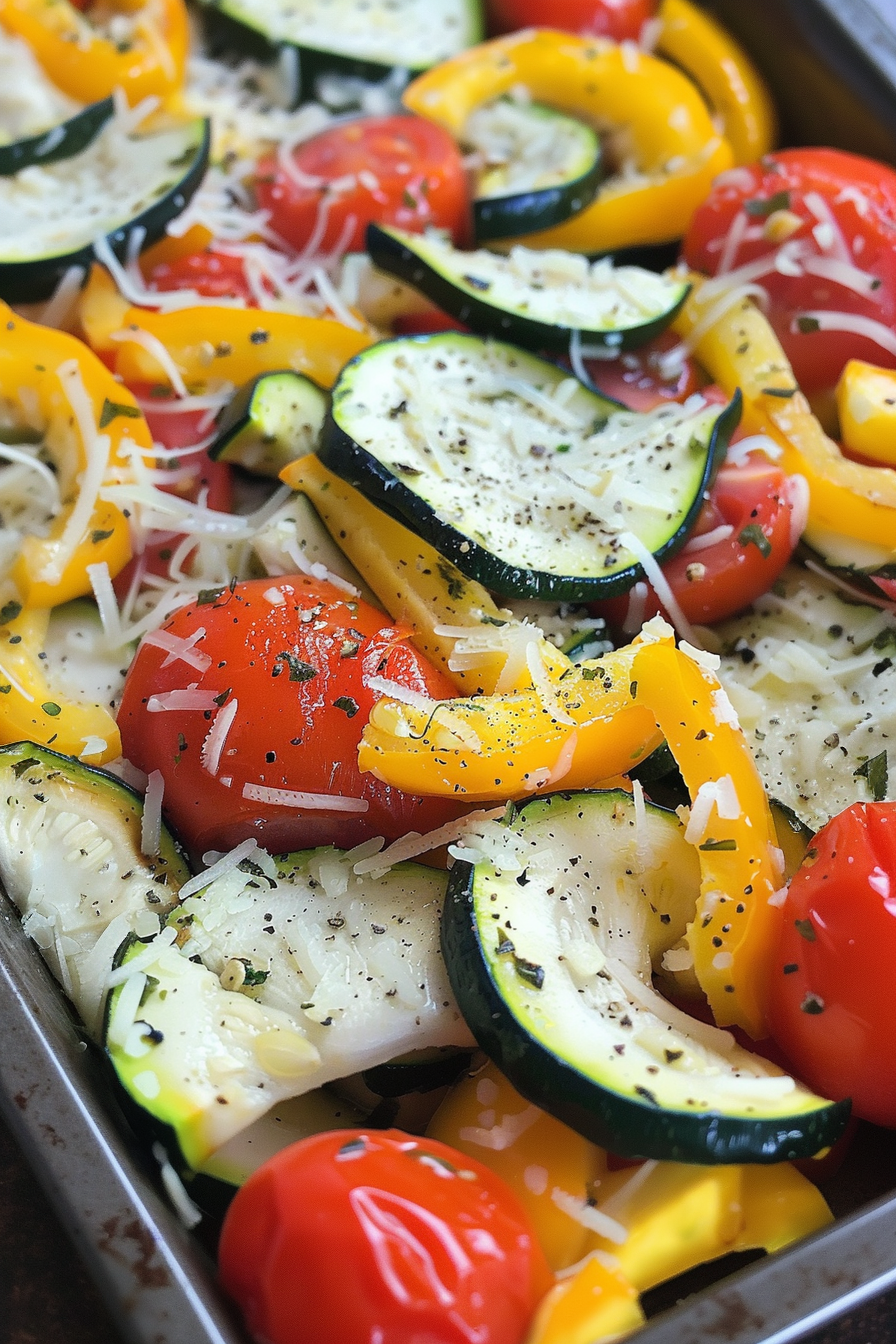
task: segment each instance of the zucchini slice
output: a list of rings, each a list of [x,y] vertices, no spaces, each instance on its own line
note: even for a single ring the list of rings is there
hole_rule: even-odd
[[[131,929],[144,934],[159,930],[160,920],[171,908],[189,872],[167,829],[162,826],[159,853],[153,857],[141,853],[142,799],[118,778],[31,743],[20,743],[0,748],[0,881],[22,916],[23,923],[91,1033],[98,1032],[106,981],[117,948]]]
[[[770,1162],[810,1155],[834,1141],[846,1123],[850,1103],[830,1103],[808,1091],[769,1062],[737,1046],[730,1035],[689,1018],[660,997],[651,985],[651,958],[670,948],[692,913],[699,886],[695,850],[685,842],[678,818],[646,802],[642,815],[628,793],[613,791],[554,795],[528,803],[510,823],[489,823],[465,844],[475,846],[473,862],[458,862],[451,873],[442,930],[442,946],[455,994],[477,1041],[524,1096],[595,1142],[622,1155],[700,1163]]]
[[[477,174],[473,202],[474,231],[478,242],[510,238],[559,224],[587,207],[596,195],[602,174],[601,145],[595,130],[583,122],[544,105],[507,95],[474,109],[460,137],[465,149],[476,157],[482,165]]]
[[[193,1167],[275,1103],[416,1049],[445,1045],[470,1046],[471,1039],[451,993],[439,950],[439,918],[445,887],[445,874],[414,864],[397,865],[383,876],[358,878],[340,850],[323,849],[282,856],[275,862],[261,850],[175,909],[165,930],[148,944],[132,942],[122,951],[122,981],[109,1001],[105,1044],[120,1080],[132,1098],[173,1129],[185,1159]]]
[[[767,791],[813,831],[819,830],[831,817],[854,802],[896,800],[896,622],[888,612],[845,599],[819,575],[791,566],[749,612],[716,626],[724,650],[719,675],[738,714]]]
[[[257,474],[277,478],[284,467],[297,458],[315,451],[329,404],[329,396],[304,375],[290,370],[261,374],[242,387],[221,414],[218,424],[218,436],[207,452],[212,459],[233,463]]]
[[[337,381],[319,455],[325,466],[367,495],[379,507],[423,537],[463,573],[504,596],[585,602],[628,589],[643,573],[636,554],[642,547],[660,559],[683,544],[739,416],[739,394],[726,409],[708,405],[700,398],[645,414],[631,412],[587,389],[567,371],[512,346],[452,333],[382,342],[350,361]]]
[[[859,589],[879,598],[886,595],[874,581],[876,577],[893,582],[896,578],[896,547],[886,549],[873,543],[863,542],[813,527],[805,531],[800,544],[809,555]]]
[[[50,296],[65,271],[73,266],[90,267],[95,239],[105,235],[116,254],[124,256],[131,233],[140,228],[143,242],[152,243],[164,233],[166,224],[183,210],[201,181],[208,159],[210,126],[204,118],[143,134],[132,133],[128,119],[115,115],[94,123],[94,134],[80,151],[45,165],[34,163],[0,178],[0,295],[9,302],[26,301]]]
[[[210,45],[269,58],[280,48],[294,48],[298,58],[296,101],[311,97],[317,77],[330,72],[353,74],[370,79],[380,78],[396,67],[419,73],[483,40],[483,22],[480,0],[204,0]]]
[[[537,251],[515,246],[507,257],[484,250],[462,252],[434,233],[422,237],[396,228],[370,224],[367,231],[367,248],[376,267],[414,286],[446,312],[480,334],[506,338],[533,350],[568,350],[573,332],[580,332],[587,343],[617,353],[642,345],[667,327],[684,304],[690,285],[636,266],[615,267],[610,257],[591,263],[583,255],[556,250]]]
[[[114,114],[114,99],[109,98],[86,106],[70,118],[40,134],[26,137],[0,147],[0,177],[11,176],[23,168],[57,162],[81,153],[85,149]]]

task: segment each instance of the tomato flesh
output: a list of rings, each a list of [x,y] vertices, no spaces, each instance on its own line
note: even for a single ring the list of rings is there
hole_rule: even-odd
[[[381,677],[433,698],[449,698],[454,686],[408,643],[408,632],[364,602],[354,600],[329,583],[298,577],[252,580],[206,594],[174,614],[161,629],[179,640],[194,640],[202,669],[144,641],[128,673],[118,717],[125,757],[147,773],[159,770],[165,782],[164,806],[173,826],[193,851],[226,850],[250,836],[272,852],[285,852],[318,844],[352,845],[377,834],[393,840],[412,830],[426,832],[460,815],[464,809],[450,801],[407,795],[358,770],[357,746],[372,706],[381,694],[370,687],[369,678]],[[257,788],[312,795],[312,802],[298,803],[275,795],[251,796]],[[172,708],[171,692],[190,692],[200,708]],[[218,730],[230,721],[222,743],[209,736],[218,715],[227,713]]]
[[[695,212],[683,245],[687,264],[708,274],[731,271],[767,256],[768,268],[753,278],[769,295],[768,316],[793,367],[799,386],[808,393],[826,393],[835,386],[845,363],[852,357],[888,367],[896,366],[892,330],[896,317],[896,170],[855,155],[828,149],[783,150],[752,166],[721,175],[704,204]],[[829,322],[838,323],[847,329],[824,329]]]
[[[671,367],[664,365],[662,358],[681,342],[673,332],[667,331],[635,350],[610,360],[584,359],[587,374],[599,392],[635,411],[646,412],[672,401],[683,401],[700,387],[700,378],[696,362],[688,357],[675,360]]]
[[[896,1126],[896,1003],[892,991],[896,952],[896,805],[889,803],[853,804],[819,832],[793,880],[783,908],[782,935],[772,970],[770,1016],[774,1035],[802,1077],[813,1088],[837,1100],[851,1096],[854,1114],[882,1125]]]
[[[148,288],[162,292],[192,290],[207,298],[241,299],[248,307],[258,307],[258,300],[247,279],[243,262],[240,257],[207,246],[201,251],[167,261],[157,262],[149,271],[146,278]]]
[[[286,173],[273,155],[257,164],[254,186],[259,208],[269,211],[272,230],[298,251],[307,248],[316,253],[332,251],[356,251],[363,248],[367,224],[373,221],[419,232],[430,226],[448,229],[456,243],[464,243],[469,231],[469,203],[466,176],[459,148],[447,131],[434,123],[412,116],[366,117],[330,129],[300,145],[293,152],[293,174]]]
[[[479,1163],[434,1140],[415,1138],[397,1131],[344,1131],[315,1135],[284,1150],[262,1166],[237,1193],[225,1220],[218,1254],[223,1286],[240,1303],[254,1337],[274,1344],[454,1344],[520,1344],[539,1299],[551,1286],[552,1276],[524,1211],[504,1181]]]
[[[534,26],[548,26],[588,36],[604,36],[618,41],[639,39],[644,25],[657,11],[657,0],[487,0],[486,9],[489,31],[496,34]]]

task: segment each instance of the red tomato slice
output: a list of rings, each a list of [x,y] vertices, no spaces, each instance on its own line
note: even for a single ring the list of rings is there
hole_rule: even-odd
[[[896,316],[896,170],[849,153],[826,149],[783,150],[748,168],[737,168],[718,178],[706,202],[696,212],[683,245],[688,264],[713,276],[768,257],[767,267],[751,278],[769,293],[768,314],[803,390],[810,393],[832,390],[848,358],[858,358],[888,367],[896,367],[896,341],[892,335]]]
[[[178,639],[192,640],[205,668],[198,668],[144,641],[128,673],[118,717],[125,757],[148,773],[159,769],[165,781],[164,806],[174,826],[196,854],[208,849],[226,850],[250,835],[275,854],[324,843],[350,846],[377,834],[393,840],[412,830],[427,832],[468,810],[450,801],[406,795],[357,769],[357,747],[371,708],[380,695],[367,683],[378,676],[437,699],[455,695],[454,686],[410,645],[407,632],[365,602],[353,600],[331,584],[297,576],[284,579],[262,578],[209,593],[172,615],[161,629]],[[170,708],[167,697],[194,687],[199,708]],[[289,797],[294,792],[315,797],[307,803]]]
[[[782,935],[771,977],[770,1019],[774,1035],[809,1086],[834,1099],[852,1097],[854,1114],[884,1126],[896,1126],[896,1002],[892,990],[896,950],[896,805],[889,803],[851,805],[819,832],[792,882],[783,909]]]
[[[253,183],[259,207],[270,212],[271,228],[295,249],[317,252],[362,250],[367,224],[374,221],[418,232],[431,225],[449,230],[455,242],[463,243],[469,232],[469,205],[466,176],[459,149],[449,133],[434,123],[411,116],[366,117],[334,127],[296,147],[293,153],[293,173],[286,173],[273,155],[259,161]]]
[[[524,1210],[509,1187],[485,1166],[437,1141],[393,1131],[341,1131],[316,1135],[286,1148],[262,1166],[237,1193],[224,1222],[219,1250],[222,1285],[241,1305],[254,1338],[273,1344],[471,1344],[520,1344],[540,1298],[552,1285],[552,1276]]]
[[[722,465],[693,533],[686,546],[661,568],[686,618],[695,624],[710,624],[735,614],[769,588],[793,554],[801,529],[802,494],[789,477],[759,453],[751,453],[743,466]],[[651,585],[646,584],[647,594],[632,592],[596,605],[595,610],[619,629],[639,628],[643,621],[665,610]],[[799,509],[794,523],[794,505]]]
[[[654,16],[658,7],[657,0],[486,0],[486,10],[489,30],[493,35],[533,26],[548,26],[588,36],[607,36],[617,41],[638,40],[646,20]]]
[[[170,261],[156,263],[147,273],[146,280],[148,288],[164,292],[183,290],[193,290],[206,298],[239,298],[251,307],[260,306],[247,280],[242,258],[208,247],[199,252]]]
[[[675,359],[673,372],[666,372],[661,358],[681,342],[672,331],[668,331],[638,349],[611,360],[585,359],[588,376],[601,393],[622,403],[630,409],[644,413],[671,401],[682,401],[699,389],[700,377],[696,363],[691,358]]]

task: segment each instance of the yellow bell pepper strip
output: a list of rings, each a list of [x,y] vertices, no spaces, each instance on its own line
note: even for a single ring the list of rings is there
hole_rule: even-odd
[[[732,1246],[732,1250],[764,1249],[771,1254],[833,1222],[833,1215],[817,1186],[789,1163],[742,1167],[741,1200],[743,1223]]]
[[[842,443],[847,450],[890,467],[896,466],[896,371],[853,359],[846,364],[836,388],[836,401]]]
[[[524,1344],[598,1344],[602,1341],[617,1340],[645,1324],[645,1317],[640,1305],[638,1291],[619,1270],[612,1267],[599,1255],[591,1254],[573,1276],[561,1280],[548,1292],[539,1307]]]
[[[557,226],[519,239],[532,248],[554,247],[591,253],[670,240],[682,236],[697,205],[705,198],[714,177],[734,163],[729,142],[717,133],[702,97],[687,77],[668,63],[625,44],[586,39],[548,29],[529,29],[476,46],[420,75],[404,93],[406,108],[437,122],[461,140],[466,120],[476,107],[522,84],[534,98],[615,135],[630,169],[607,178],[593,202],[574,217]]]
[[[492,693],[497,687],[507,660],[506,651],[486,652],[469,667],[452,666],[459,636],[439,631],[464,629],[475,635],[522,624],[496,605],[486,589],[464,575],[427,543],[372,504],[365,496],[324,467],[313,454],[290,463],[281,473],[281,479],[292,488],[305,494],[329,531],[394,620],[411,625],[414,644],[454,682],[462,693]]]
[[[587,1252],[590,1233],[585,1225],[567,1210],[583,1205],[592,1185],[606,1173],[606,1152],[548,1114],[525,1100],[491,1061],[457,1081],[427,1126],[427,1136],[440,1140],[488,1166],[511,1186],[530,1218],[551,1268],[556,1272],[575,1264]]]
[[[74,336],[26,321],[4,305],[0,305],[0,391],[9,414],[23,426],[43,436],[56,468],[61,506],[45,536],[26,536],[11,575],[26,605],[50,607],[91,592],[88,565],[106,563],[113,578],[131,557],[128,521],[117,507],[96,498],[87,514],[80,516],[81,487],[98,489],[105,474],[103,463],[114,464],[120,451],[133,445],[151,455],[152,437],[137,403],[90,350]]]
[[[656,48],[657,54],[667,58],[684,71],[704,94],[721,122],[723,132],[733,151],[736,165],[752,163],[773,149],[776,137],[776,119],[771,96],[754,64],[740,45],[709,15],[688,0],[663,0],[657,15],[661,27]]]
[[[767,1036],[766,989],[781,921],[780,907],[769,903],[783,885],[783,862],[766,794],[749,747],[726,694],[710,666],[674,646],[671,638],[636,644],[631,666],[632,696],[636,703],[649,707],[676,760],[692,800],[691,816],[686,837],[698,846],[702,884],[694,918],[686,933],[696,976],[719,1026],[739,1025],[757,1040]]]
[[[94,352],[109,363],[113,362],[118,350],[118,343],[112,340],[113,333],[120,331],[131,306],[118,289],[109,272],[101,265],[93,263],[87,281],[79,296],[76,312],[76,323],[79,333]]]
[[[50,747],[63,754],[77,757],[92,765],[101,765],[121,755],[121,740],[115,720],[104,705],[71,701],[48,683],[44,663],[41,658],[51,614],[47,608],[20,608],[16,601],[8,601],[0,611],[0,746],[26,740]]]
[[[737,299],[703,330],[721,296],[715,287],[704,297],[705,279],[692,273],[690,296],[673,324],[677,332],[692,344],[696,359],[729,395],[739,386],[743,396],[742,426],[750,432],[768,435],[784,449],[781,464],[787,472],[804,475],[810,490],[808,537],[815,531],[831,533],[893,551],[896,534],[896,474],[891,470],[845,459],[837,443],[827,436],[796,385],[792,369],[767,319],[748,298]]]
[[[508,695],[437,702],[427,711],[384,698],[375,705],[359,746],[359,767],[398,788],[478,801],[519,799],[547,789],[594,787],[634,767],[662,741],[651,707],[631,701],[632,651],[628,648],[569,669],[556,681],[536,671],[537,682]],[[526,660],[531,669],[539,655],[534,648],[534,659]]]
[[[184,0],[148,0],[118,5],[115,17],[125,16],[131,21],[128,37],[108,36],[67,0],[0,0],[0,23],[9,32],[25,40],[50,79],[67,95],[84,103],[99,101],[121,88],[132,107],[152,94],[164,100],[181,89],[189,41],[188,19]]]
[[[123,316],[121,330],[110,337],[119,345],[114,368],[126,384],[149,383],[174,388],[173,373],[189,388],[201,388],[213,381],[228,381],[238,386],[263,373],[289,368],[305,374],[322,387],[331,387],[346,362],[373,342],[368,329],[356,330],[333,320],[300,316],[289,313],[207,305],[161,313],[131,306]]]

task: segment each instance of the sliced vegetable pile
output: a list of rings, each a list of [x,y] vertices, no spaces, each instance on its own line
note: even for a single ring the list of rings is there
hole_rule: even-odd
[[[108,6],[10,0],[0,11],[0,63],[13,91],[0,140],[0,879],[114,1073],[118,1099],[158,1153],[185,1221],[221,1220],[221,1278],[257,1339],[289,1344],[483,1340],[489,1344],[596,1344],[638,1328],[647,1289],[731,1250],[776,1250],[830,1221],[812,1159],[840,1141],[850,1114],[896,1126],[890,962],[896,790],[890,775],[896,634],[895,274],[896,172],[832,149],[774,151],[774,114],[758,73],[731,38],[691,2],[468,1],[203,3],[192,41],[182,0]]]

